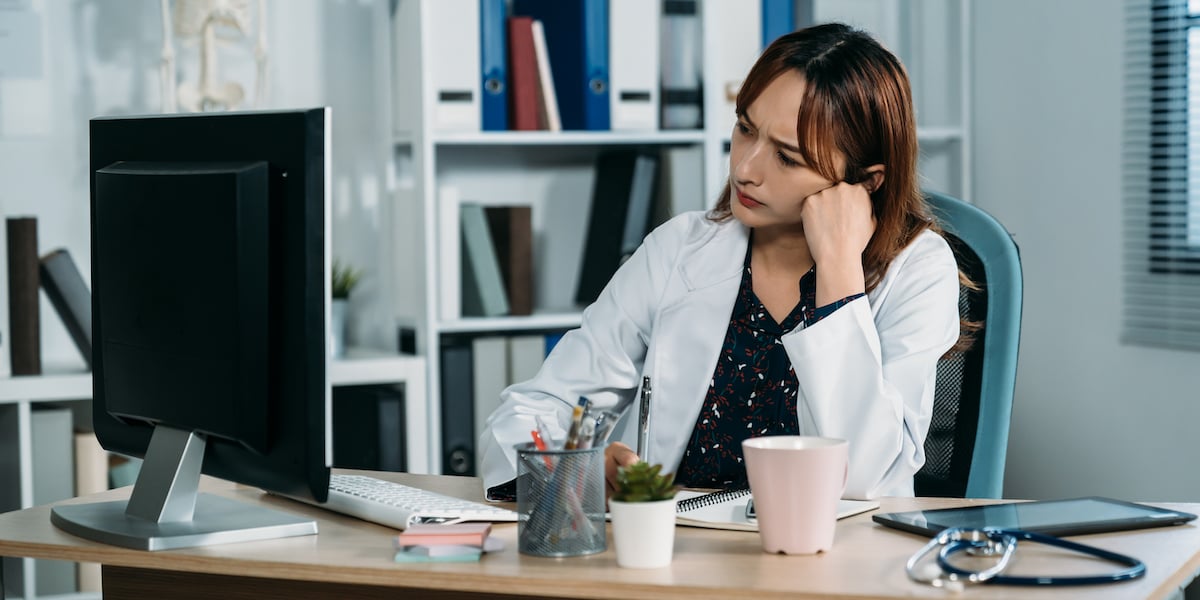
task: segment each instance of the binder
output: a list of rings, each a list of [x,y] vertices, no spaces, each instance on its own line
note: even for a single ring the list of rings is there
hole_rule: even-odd
[[[486,131],[504,131],[508,129],[508,75],[507,71],[508,51],[508,41],[506,17],[506,0],[479,0],[480,28],[481,106],[482,129]]]
[[[474,425],[472,348],[470,344],[452,337],[442,337],[440,349],[441,428],[442,446],[442,473],[450,475],[475,475],[475,448]]]
[[[426,21],[428,28],[422,34],[428,34],[425,61],[431,83],[426,100],[432,106],[433,128],[439,131],[481,131],[481,77],[480,0],[439,0],[422,3],[422,8],[428,10]]]
[[[608,0],[513,0],[512,11],[514,15],[528,16],[543,22],[563,130],[610,130]]]
[[[701,24],[696,0],[667,0],[663,3],[662,26],[660,35],[661,75],[660,106],[661,105],[661,129],[698,129],[703,126],[702,117],[701,64]]]
[[[509,68],[511,99],[509,109],[511,129],[519,131],[529,131],[542,129],[539,114],[539,75],[532,28],[533,18],[520,16],[508,18]]]
[[[659,57],[659,31],[663,4],[657,1],[635,0],[609,0],[609,68],[611,117],[610,128],[615,131],[655,131],[659,129],[659,83],[661,68]]]
[[[778,38],[795,30],[795,9],[794,0],[762,0],[762,19],[761,23],[762,39],[763,50]]]
[[[705,119],[711,119],[714,130],[729,137],[736,121],[736,97],[743,80],[761,52],[761,2],[742,0],[707,0],[704,10],[715,11],[708,22],[721,24],[722,31],[737,31],[740,35],[715,35],[706,38],[705,52],[712,52],[714,70],[707,79],[704,93],[712,98],[710,106],[714,106],[715,114],[707,114]]]
[[[472,366],[472,420],[473,426],[470,439],[463,442],[461,446],[467,448],[473,461],[472,465],[473,473],[479,472],[481,458],[478,454],[476,444],[483,432],[487,419],[500,405],[500,394],[508,385],[508,349],[507,338],[500,336],[485,336],[472,339],[470,343]],[[464,446],[468,441],[470,446]]]
[[[648,230],[655,196],[658,159],[657,155],[628,150],[618,150],[601,153],[597,158],[587,233],[575,301],[580,304],[589,304],[595,300],[623,261],[638,247]]]
[[[92,313],[91,294],[78,269],[66,249],[57,249],[40,258],[40,283],[90,370],[92,366]]]

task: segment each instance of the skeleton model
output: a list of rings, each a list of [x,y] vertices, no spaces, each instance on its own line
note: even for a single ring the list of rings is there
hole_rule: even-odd
[[[232,81],[221,82],[218,72],[217,45],[221,42],[234,42],[243,38],[250,27],[251,0],[176,0],[173,13],[170,0],[161,0],[163,44],[160,76],[164,103],[164,112],[171,113],[179,109],[196,112],[234,109],[240,106],[245,96],[242,86]],[[267,52],[266,39],[266,13],[265,0],[257,0],[257,30],[255,50],[256,71],[255,94],[252,106],[257,107],[265,101]],[[200,75],[197,83],[185,81],[175,86],[175,53],[173,39],[177,35],[182,41],[199,42]]]

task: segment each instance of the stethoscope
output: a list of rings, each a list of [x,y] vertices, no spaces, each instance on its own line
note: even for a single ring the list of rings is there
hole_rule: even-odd
[[[1135,579],[1144,575],[1146,568],[1142,561],[1125,555],[1055,537],[1021,530],[990,528],[950,528],[942,531],[906,562],[906,570],[911,580],[936,587],[959,588],[966,584],[984,583],[1029,586],[1073,586],[1102,584]],[[1123,570],[1100,575],[1070,576],[1017,576],[1003,575],[1020,541],[1029,541],[1080,553],[1127,566]],[[996,562],[989,567],[979,570],[966,570],[951,564],[950,558],[961,551],[976,556],[996,557]],[[919,568],[919,563],[936,549],[936,562]]]

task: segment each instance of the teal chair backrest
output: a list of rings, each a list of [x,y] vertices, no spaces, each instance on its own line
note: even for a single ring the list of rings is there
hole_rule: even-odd
[[[1006,229],[990,215],[975,206],[943,194],[926,193],[934,214],[955,252],[960,268],[981,288],[977,291],[962,288],[959,314],[982,325],[970,350],[944,358],[939,362],[933,421],[926,442],[926,464],[917,474],[914,481],[916,495],[985,498],[1001,498],[1016,373],[1022,302],[1022,274],[1017,246]]]

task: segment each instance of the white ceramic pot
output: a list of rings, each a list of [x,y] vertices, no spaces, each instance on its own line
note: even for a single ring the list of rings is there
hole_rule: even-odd
[[[336,298],[331,301],[330,342],[330,355],[335,358],[343,356],[345,352],[345,340],[347,299]]]
[[[676,509],[676,499],[650,502],[622,502],[613,500],[609,503],[611,515],[613,536],[618,566],[630,568],[657,568],[669,565],[672,561],[675,529]]]

